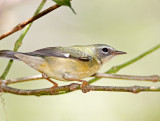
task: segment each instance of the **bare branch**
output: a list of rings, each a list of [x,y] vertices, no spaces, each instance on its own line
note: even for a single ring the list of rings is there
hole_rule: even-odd
[[[120,79],[131,80],[146,81],[150,81],[155,82],[160,81],[160,76],[156,75],[146,76],[142,76],[130,75],[126,75],[112,74],[99,73],[95,73],[97,74],[93,75],[94,77],[99,78],[107,78]]]
[[[55,95],[67,93],[72,91],[81,89],[81,85],[76,83],[73,83],[69,85],[62,86],[56,87],[54,90],[53,89],[51,93],[50,88],[39,89],[31,90],[18,89],[10,87],[3,83],[1,85],[0,91],[2,92],[6,92],[19,95],[33,95],[37,96],[48,95]],[[151,91],[152,93],[152,91],[156,92],[154,91],[160,92],[160,87],[155,87],[139,86],[122,87],[110,86],[98,86],[88,85],[84,87],[86,88],[85,89],[92,91],[106,91],[123,92],[129,92],[136,93],[144,91]]]
[[[43,11],[38,14],[23,22],[19,24],[9,31],[1,35],[0,36],[0,40],[18,31],[22,29],[27,25],[30,23],[31,23],[36,20],[43,16],[56,9],[60,7],[60,5],[56,4],[52,6]]]
[[[160,76],[156,75],[147,76],[143,76],[127,75],[111,74],[99,73],[95,73],[97,74],[93,75],[93,77],[100,78],[105,78],[120,79],[130,80],[145,81],[150,81],[155,82],[160,81]],[[27,81],[31,81],[40,79],[44,79],[41,74],[37,75],[36,75],[28,77],[14,78],[16,79],[1,80],[2,81],[7,85],[10,84],[23,82]]]
[[[44,79],[41,74],[40,75],[36,75],[28,77],[15,78],[15,79],[2,80],[4,83],[8,85],[9,84],[18,83],[27,81],[31,81],[40,79]]]

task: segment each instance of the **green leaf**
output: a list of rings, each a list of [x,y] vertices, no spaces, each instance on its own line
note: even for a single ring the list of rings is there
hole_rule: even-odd
[[[59,5],[67,6],[72,10],[75,15],[76,13],[72,7],[70,1],[72,0],[52,0],[55,2]]]

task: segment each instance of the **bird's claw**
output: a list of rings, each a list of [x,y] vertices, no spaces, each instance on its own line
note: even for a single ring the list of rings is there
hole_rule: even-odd
[[[87,81],[84,81],[82,84],[81,89],[83,93],[86,93],[90,91],[90,90],[85,87],[88,85],[89,85]]]

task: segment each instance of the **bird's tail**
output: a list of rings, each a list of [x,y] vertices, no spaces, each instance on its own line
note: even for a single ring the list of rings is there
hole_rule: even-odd
[[[20,60],[14,55],[17,54],[19,53],[17,52],[16,52],[8,50],[0,50],[0,58],[6,58]]]

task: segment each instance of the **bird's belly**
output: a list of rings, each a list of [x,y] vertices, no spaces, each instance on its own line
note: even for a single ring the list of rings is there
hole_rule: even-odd
[[[58,80],[67,81],[64,79],[64,75],[68,77],[66,78],[78,79],[82,79],[90,76],[97,72],[100,68],[101,64],[97,63],[95,60],[84,62],[86,61],[82,61],[74,59],[70,59],[62,58],[53,57],[51,58],[47,58],[48,64],[48,66],[44,66],[44,67],[42,66],[44,73],[48,75],[50,77]]]

